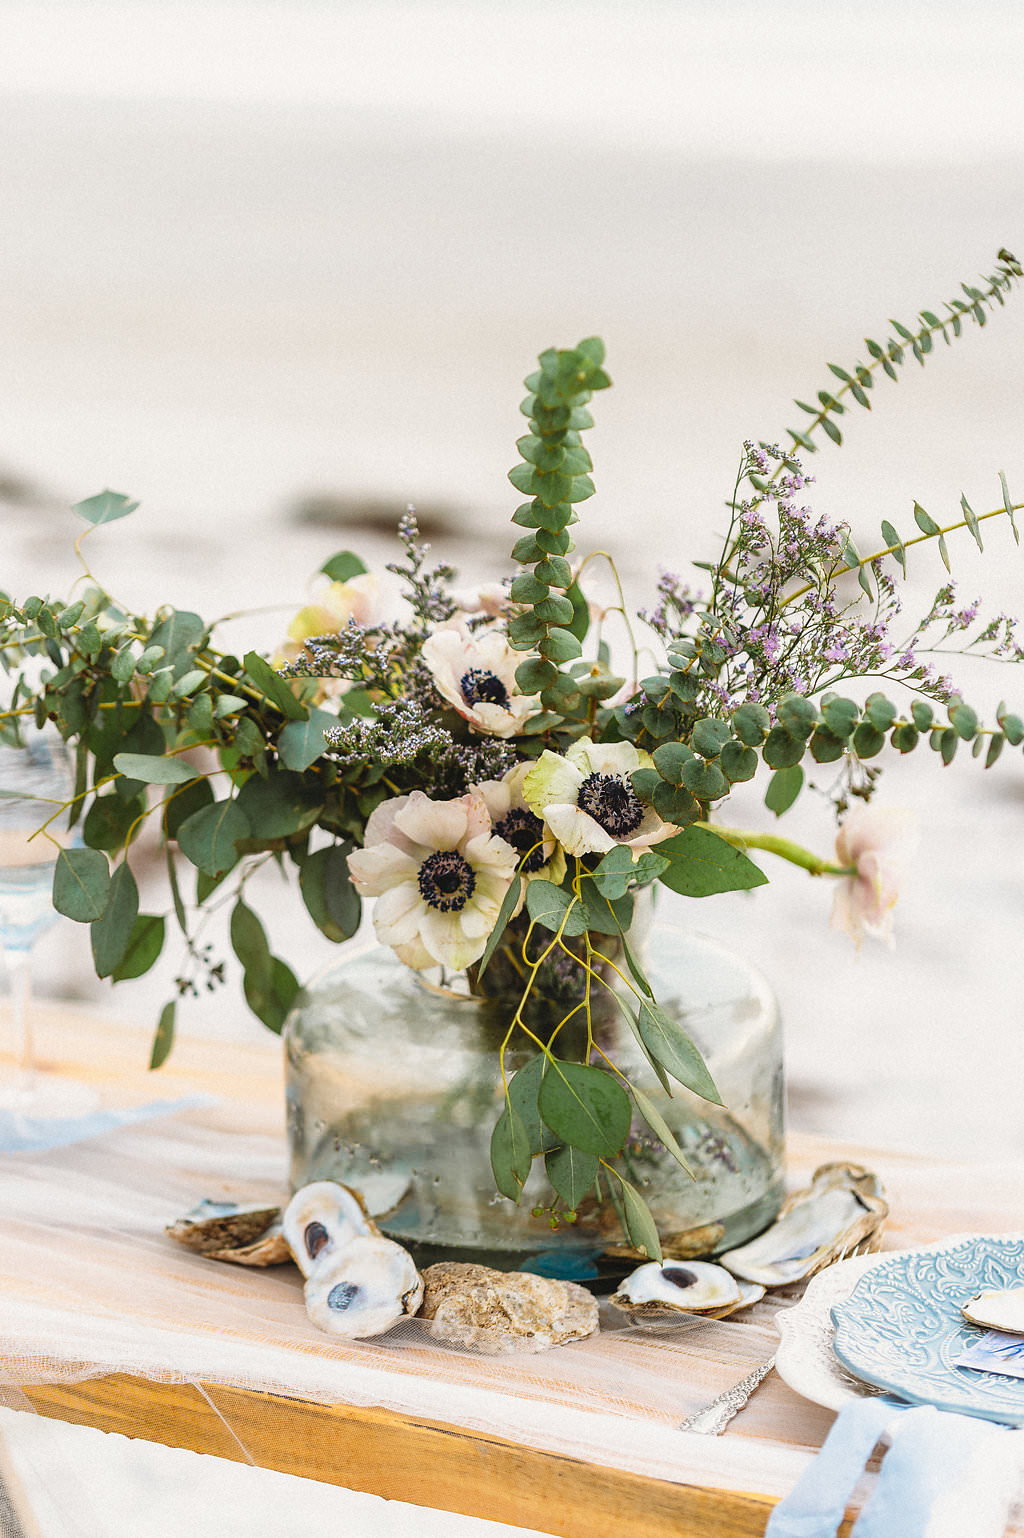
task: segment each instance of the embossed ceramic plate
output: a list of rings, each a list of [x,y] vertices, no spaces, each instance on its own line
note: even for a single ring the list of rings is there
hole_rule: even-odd
[[[840,1363],[856,1376],[907,1401],[1024,1427],[1024,1380],[953,1365],[964,1346],[984,1333],[980,1327],[970,1325],[959,1312],[964,1301],[982,1289],[1024,1285],[1024,1236],[965,1236],[920,1250],[884,1256],[865,1273],[847,1299],[834,1304],[831,1312],[836,1331],[832,1347]]]
[[[831,1312],[834,1305],[847,1299],[862,1276],[888,1256],[882,1254],[872,1254],[836,1263],[816,1274],[808,1283],[800,1299],[789,1307],[780,1310],[774,1320],[781,1339],[776,1355],[776,1371],[786,1384],[802,1397],[837,1412],[850,1400],[881,1394],[882,1390],[865,1383],[848,1372],[837,1360],[832,1348],[833,1330]]]

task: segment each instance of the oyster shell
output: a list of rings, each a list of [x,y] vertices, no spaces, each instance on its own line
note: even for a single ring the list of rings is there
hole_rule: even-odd
[[[684,1265],[672,1260],[664,1263],[650,1262],[641,1266],[622,1281],[617,1291],[609,1300],[613,1306],[637,1319],[665,1317],[674,1313],[696,1314],[718,1318],[759,1300],[764,1294],[764,1287],[742,1284],[721,1266],[705,1262],[688,1262]]]
[[[416,1313],[423,1298],[423,1282],[408,1251],[394,1241],[372,1234],[355,1234],[341,1248],[322,1252],[313,1265],[304,1288],[306,1311],[311,1321],[323,1331],[349,1339],[359,1339],[384,1333],[404,1318]]]
[[[427,1323],[427,1332],[432,1338],[456,1347],[486,1354],[535,1353],[594,1334],[599,1328],[599,1305],[588,1289],[572,1281],[545,1277],[529,1272],[503,1272],[473,1263],[439,1262],[424,1269],[425,1293],[420,1318]]]
[[[301,1188],[294,1195],[283,1215],[282,1224],[284,1238],[292,1255],[304,1276],[309,1277],[318,1261],[342,1250],[356,1237],[380,1237],[380,1231],[367,1211],[360,1194],[349,1187],[330,1181],[318,1181]]]
[[[814,1174],[810,1187],[791,1196],[782,1207],[778,1220],[755,1240],[719,1256],[722,1265],[738,1277],[770,1287],[790,1284],[807,1278],[855,1250],[862,1254],[878,1248],[889,1208],[876,1175],[860,1166],[842,1163],[823,1165]]]
[[[1024,1335],[1024,1285],[1008,1288],[990,1289],[979,1292],[962,1305],[961,1313],[970,1323],[1009,1334]]]
[[[711,1254],[726,1232],[722,1222],[712,1222],[690,1229],[659,1234],[662,1254],[665,1259],[687,1260]],[[645,1252],[628,1245],[619,1244],[610,1246],[604,1252],[606,1256],[613,1258],[642,1260]]]
[[[287,1262],[291,1257],[282,1232],[279,1207],[257,1206],[240,1206],[235,1203],[204,1200],[183,1217],[166,1226],[167,1234],[186,1247],[211,1259],[253,1266],[267,1266]]]

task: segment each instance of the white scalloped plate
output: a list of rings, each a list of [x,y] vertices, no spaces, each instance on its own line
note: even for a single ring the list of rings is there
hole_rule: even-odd
[[[879,1395],[882,1391],[862,1382],[844,1369],[833,1354],[832,1307],[849,1296],[862,1276],[872,1267],[895,1252],[890,1251],[846,1260],[828,1267],[811,1278],[800,1300],[788,1309],[780,1310],[774,1319],[781,1338],[775,1357],[776,1371],[788,1386],[803,1397],[828,1409],[838,1411],[851,1400]]]

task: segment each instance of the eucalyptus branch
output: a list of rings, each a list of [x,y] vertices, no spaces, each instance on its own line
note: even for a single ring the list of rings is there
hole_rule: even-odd
[[[880,368],[895,382],[898,378],[897,369],[904,364],[908,349],[922,367],[936,337],[941,334],[947,345],[961,334],[964,320],[969,319],[982,328],[987,322],[985,306],[1005,305],[1005,296],[1024,275],[1020,262],[1005,247],[999,251],[996,270],[983,279],[984,288],[961,283],[964,298],[955,297],[943,305],[948,314],[943,318],[926,309],[920,310],[912,328],[891,319],[894,332],[883,344],[869,338],[864,341],[870,360],[867,364],[857,361],[849,370],[831,363],[826,366],[841,383],[833,392],[819,391],[817,407],[798,400],[795,404],[812,418],[803,430],[787,429],[796,447],[815,453],[817,446],[811,435],[820,427],[838,446],[842,441],[842,433],[831,418],[844,413],[843,398],[847,396],[865,409],[871,409],[867,393],[873,386],[875,375]]]
[[[940,540],[940,554],[944,549],[944,536],[968,527],[981,550],[981,542],[976,530],[978,524],[992,518],[1008,516],[1019,541],[1013,519],[1013,513],[1024,510],[1024,503],[1011,503],[1007,499],[1002,507],[980,514],[970,513],[963,518],[943,527],[935,524],[919,505],[915,503],[915,519],[921,527],[922,516],[927,526],[922,533],[904,540],[897,537],[872,553],[848,564],[842,563],[836,566],[830,575],[834,578],[856,571],[862,571],[886,556],[896,557],[905,571],[905,551],[913,546],[936,539]],[[806,583],[779,601],[778,608],[783,609],[814,589],[814,584]],[[944,555],[944,563],[949,570],[948,555]],[[896,531],[886,524],[894,536]]]

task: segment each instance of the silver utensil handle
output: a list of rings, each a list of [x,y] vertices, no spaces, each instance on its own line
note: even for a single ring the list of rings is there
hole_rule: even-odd
[[[743,1408],[755,1390],[776,1365],[774,1355],[747,1376],[720,1395],[709,1404],[680,1423],[677,1429],[712,1434],[720,1434],[730,1420]]]

